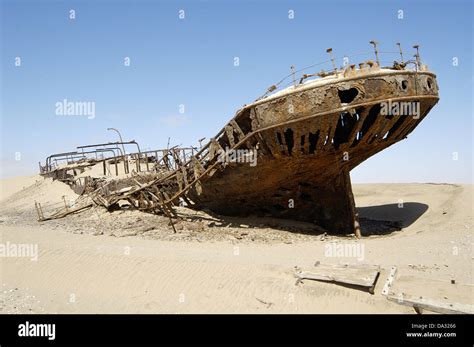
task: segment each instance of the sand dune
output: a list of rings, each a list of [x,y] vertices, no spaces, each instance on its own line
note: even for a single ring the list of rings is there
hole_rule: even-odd
[[[33,175],[31,176],[26,176],[14,177],[6,179],[0,180],[0,200],[6,199],[12,195],[34,184],[35,182],[39,182],[43,180],[39,175]]]
[[[398,184],[354,185],[356,201],[362,222],[372,235],[358,240],[353,237],[340,237],[318,234],[305,224],[254,218],[229,218],[181,209],[183,220],[177,224],[178,233],[174,234],[165,218],[147,215],[134,211],[109,213],[99,210],[93,210],[59,220],[40,223],[35,220],[34,201],[53,204],[61,201],[63,195],[72,200],[76,195],[64,184],[33,177],[2,181],[0,232],[3,243],[38,245],[38,261],[25,257],[1,257],[1,287],[0,308],[2,312],[67,313],[163,313],[216,312],[233,313],[414,313],[413,309],[388,301],[380,293],[391,266],[399,267],[398,291],[467,304],[473,304],[473,236],[472,185]],[[311,269],[316,261],[331,264],[347,263],[380,265],[382,269],[374,294],[333,284],[309,281],[297,285],[294,276],[295,267]],[[328,256],[327,247],[335,244],[356,244],[364,247],[363,258]]]

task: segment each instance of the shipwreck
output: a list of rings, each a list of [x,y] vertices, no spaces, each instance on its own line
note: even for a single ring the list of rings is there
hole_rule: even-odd
[[[199,147],[180,148],[176,147],[142,152],[135,141],[108,143],[80,146],[75,151],[51,155],[40,169],[42,175],[62,180],[82,195],[78,202],[45,216],[41,206],[37,206],[39,220],[57,218],[98,204],[110,210],[125,206],[151,212],[164,214],[171,219],[177,216],[174,206],[185,203],[190,208],[210,210],[223,215],[265,215],[312,222],[332,233],[354,233],[360,237],[358,219],[351,187],[350,171],[371,156],[404,139],[418,126],[439,99],[436,75],[421,63],[417,45],[413,60],[404,61],[400,46],[400,60],[387,67],[380,65],[376,42],[372,41],[375,51],[375,58],[356,65],[350,64],[338,68],[332,55],[332,49],[328,49],[330,70],[296,77],[296,70],[289,75],[291,85],[280,90],[278,85],[271,86],[263,96],[238,110],[233,118],[206,144]],[[137,151],[125,151],[124,145],[137,145]]]

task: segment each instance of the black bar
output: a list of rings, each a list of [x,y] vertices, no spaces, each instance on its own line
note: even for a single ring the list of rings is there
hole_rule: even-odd
[[[286,344],[332,344],[394,345],[436,345],[455,346],[460,345],[473,346],[473,316],[463,315],[0,315],[0,343],[1,347],[13,344],[89,344],[94,343],[105,344],[186,343],[227,344],[231,343]],[[55,324],[55,340],[48,340],[48,336],[38,337],[19,337],[19,326],[28,322],[38,324]],[[434,333],[456,333],[455,337],[444,336],[440,337],[427,336]],[[425,337],[409,337],[406,333],[421,333]]]

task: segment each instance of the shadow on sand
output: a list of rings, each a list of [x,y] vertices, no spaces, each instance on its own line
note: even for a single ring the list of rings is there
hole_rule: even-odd
[[[427,210],[429,206],[423,203],[411,202],[406,202],[401,205],[395,204],[390,204],[362,207],[358,207],[359,218],[363,235],[383,235],[398,231],[411,225],[423,215]]]
[[[398,204],[389,204],[356,208],[359,214],[359,219],[363,236],[378,235],[385,235],[400,230],[409,226],[424,214],[428,208],[428,205],[414,202],[405,202],[401,208]],[[223,227],[224,226],[232,227],[253,228],[266,228],[268,227],[302,234],[321,235],[326,232],[331,235],[331,231],[327,231],[312,223],[269,217],[236,217],[219,215],[215,214],[210,211],[206,211],[212,218],[198,217],[192,217],[188,216],[188,220],[203,220],[214,221],[209,226]]]

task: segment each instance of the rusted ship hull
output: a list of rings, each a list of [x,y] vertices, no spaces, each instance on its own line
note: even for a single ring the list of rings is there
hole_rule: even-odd
[[[406,64],[394,62],[393,67],[382,68],[370,61],[359,65],[359,70],[353,65],[327,73],[304,75],[299,83],[244,106],[210,142],[200,148],[170,148],[145,152],[127,153],[123,149],[120,154],[98,160],[74,161],[63,167],[52,168],[50,160],[40,169],[43,175],[51,177],[64,177],[73,187],[78,185],[93,201],[86,206],[101,205],[111,210],[127,205],[142,211],[166,214],[171,220],[178,216],[174,208],[180,201],[195,209],[208,209],[223,215],[264,215],[313,222],[331,233],[354,233],[361,236],[350,181],[350,171],[365,160],[389,146],[407,137],[425,117],[438,100],[436,76],[421,65],[418,54],[414,70],[405,69]],[[81,151],[61,153],[48,157],[63,160],[70,154],[84,156],[84,148],[96,148],[90,152],[97,155],[97,151],[119,151],[123,142],[78,146]],[[82,182],[76,172],[78,165],[84,170],[83,165],[101,165],[102,176]],[[72,213],[67,209],[53,214],[54,218]],[[236,152],[245,154],[236,158],[252,160],[232,160]],[[303,83],[308,76],[321,77]],[[39,220],[46,220],[40,210]],[[83,208],[80,203],[72,212]]]
[[[372,72],[356,70],[353,75],[295,88],[286,94],[257,102],[242,109],[235,117],[236,126],[218,141],[222,148],[231,147],[239,138],[237,126],[244,132],[252,132],[253,136],[245,141],[239,148],[246,149],[258,148],[257,165],[252,166],[247,163],[229,163],[210,178],[202,181],[202,191],[191,190],[189,196],[197,208],[206,208],[224,215],[266,215],[313,222],[333,233],[354,233],[357,221],[349,174],[352,169],[374,154],[403,139],[421,122],[438,100],[438,91],[435,74],[427,72],[379,70]],[[419,104],[418,115],[382,114],[382,107],[398,102]]]

